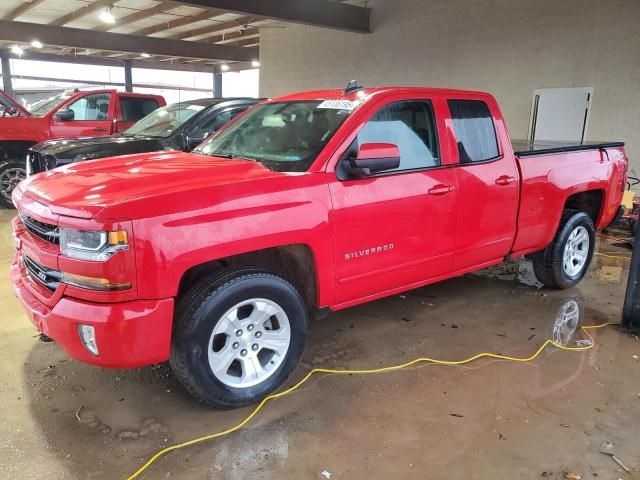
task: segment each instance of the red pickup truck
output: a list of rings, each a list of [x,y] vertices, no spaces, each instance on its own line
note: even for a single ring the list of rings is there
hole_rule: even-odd
[[[510,257],[531,255],[538,278],[549,287],[569,288],[584,276],[593,254],[595,229],[607,225],[617,212],[625,186],[628,164],[622,144],[524,146],[515,153],[496,100],[487,93],[425,88],[350,88],[345,90],[312,91],[268,100],[243,113],[191,153],[169,152],[136,155],[73,164],[31,177],[14,189],[13,198],[20,215],[12,221],[17,251],[10,271],[16,291],[38,330],[56,340],[73,358],[105,367],[136,367],[169,360],[174,372],[190,393],[210,405],[233,407],[254,402],[278,388],[295,369],[305,348],[310,318],[497,264]]]
[[[3,109],[0,118],[0,207],[11,208],[11,192],[20,181],[26,177],[25,160],[28,148],[45,140],[72,137],[109,135],[126,130],[134,123],[157,108],[167,104],[162,96],[119,92],[115,90],[83,91],[65,92],[39,102],[34,105],[30,112],[9,100],[2,91],[2,104],[7,103],[9,109]]]

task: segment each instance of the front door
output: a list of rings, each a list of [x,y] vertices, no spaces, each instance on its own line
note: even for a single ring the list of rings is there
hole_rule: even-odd
[[[364,178],[337,179],[329,185],[333,207],[331,223],[334,229],[336,285],[336,304],[345,304],[355,300],[415,285],[448,272],[451,267],[454,249],[455,207],[457,188],[454,168],[439,168],[443,165],[438,139],[444,135],[436,126],[433,102],[427,98],[391,101],[373,112],[344,155],[342,161],[364,143],[389,143],[397,145],[400,152],[399,168]]]
[[[77,137],[82,136],[95,136],[108,135],[112,133],[114,107],[111,103],[111,94],[108,92],[100,92],[85,95],[62,107],[74,111],[74,118],[71,120],[61,121],[56,119],[54,114],[51,120],[51,130],[53,138]]]

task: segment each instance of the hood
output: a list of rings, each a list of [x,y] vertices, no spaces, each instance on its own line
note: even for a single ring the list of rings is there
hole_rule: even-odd
[[[2,109],[5,110],[8,108],[12,108],[16,110],[16,115],[12,116],[20,116],[25,117],[31,115],[29,111],[23,107],[12,98],[5,93],[4,91],[0,90],[0,106],[2,106]]]
[[[132,218],[146,217],[168,212],[200,207],[223,199],[225,195],[235,191],[238,184],[285,175],[269,170],[257,161],[233,160],[174,151],[151,154],[133,155],[72,164],[30,177],[20,184],[21,190],[29,197],[48,206],[55,213],[82,218],[91,218],[106,208],[103,216]],[[225,188],[231,184],[234,188]]]
[[[164,139],[153,137],[113,135],[107,136],[83,137],[49,140],[33,146],[31,150],[45,156],[51,156],[64,162],[55,166],[72,162],[92,159],[156,151],[164,149],[168,139]]]

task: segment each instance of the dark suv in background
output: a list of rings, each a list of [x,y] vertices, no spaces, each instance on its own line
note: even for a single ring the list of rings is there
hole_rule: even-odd
[[[204,98],[170,105],[158,109],[140,120],[123,133],[99,137],[87,137],[50,140],[35,145],[27,151],[27,175],[38,173],[60,166],[81,161],[123,155],[166,150],[177,150],[190,151],[225,124],[239,114],[261,100],[252,98]]]

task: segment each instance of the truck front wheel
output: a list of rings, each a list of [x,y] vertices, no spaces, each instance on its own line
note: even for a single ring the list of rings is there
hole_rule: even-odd
[[[11,194],[13,190],[20,182],[26,178],[26,172],[25,163],[10,160],[6,161],[0,162],[0,207],[5,208],[13,208],[13,204],[11,198]]]
[[[285,382],[298,365],[305,348],[308,334],[308,313],[305,303],[295,287],[282,278],[265,271],[246,268],[235,268],[224,270],[204,278],[191,288],[177,304],[170,359],[172,370],[190,394],[200,401],[219,408],[235,408],[256,402],[274,391]]]
[[[586,274],[593,256],[595,244],[595,229],[591,217],[585,213],[574,210],[564,210],[558,230],[551,244],[544,250],[531,256],[535,275],[539,281],[548,287],[562,289],[569,288],[576,285]]]

